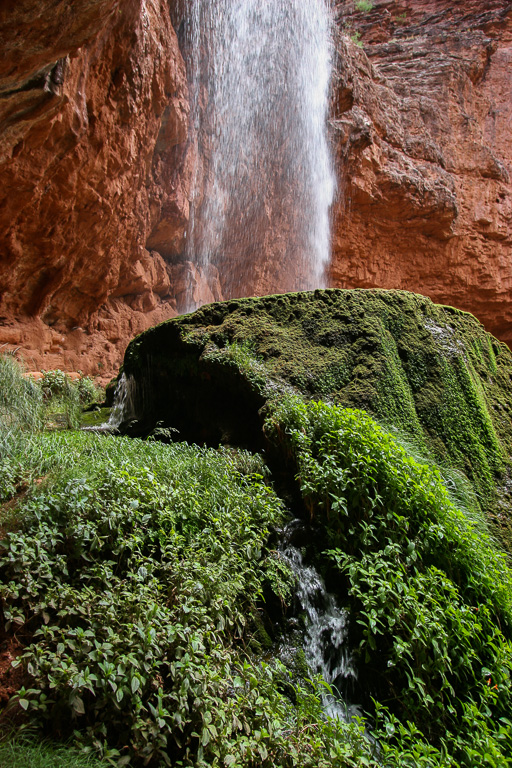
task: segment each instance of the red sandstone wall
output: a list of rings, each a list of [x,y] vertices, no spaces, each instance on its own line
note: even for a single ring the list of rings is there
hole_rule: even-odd
[[[338,201],[333,212],[334,232],[332,280],[335,286],[403,288],[425,294],[437,301],[451,304],[476,314],[489,330],[508,343],[512,343],[512,206],[511,187],[512,157],[512,5],[504,0],[450,2],[443,0],[376,0],[370,13],[358,11],[353,1],[337,4],[338,27],[351,37],[337,40],[339,56],[336,76],[333,132],[336,144],[339,181]],[[362,48],[352,42],[359,37]]]
[[[91,373],[110,373],[118,363],[128,339],[144,328],[175,313],[175,302],[164,258],[147,247],[153,229],[163,224],[175,250],[179,250],[188,216],[186,155],[188,105],[185,69],[165,0],[58,0],[21,0],[0,11],[0,38],[8,43],[0,67],[0,179],[0,348],[20,347],[29,368],[59,366]]]

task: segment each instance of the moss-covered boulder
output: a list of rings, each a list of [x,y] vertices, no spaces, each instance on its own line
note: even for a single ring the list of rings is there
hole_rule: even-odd
[[[491,336],[471,314],[435,304],[427,298],[401,291],[368,290],[326,290],[237,300],[212,304],[154,327],[132,341],[125,355],[124,370],[132,385],[132,413],[140,433],[147,433],[158,424],[176,429],[181,439],[216,444],[223,441],[256,447],[262,443],[260,412],[265,402],[290,388],[307,398],[326,399],[347,407],[363,408],[387,426],[412,436],[417,445],[437,461],[459,468],[473,481],[483,507],[499,516],[512,449],[512,355],[508,347]]]

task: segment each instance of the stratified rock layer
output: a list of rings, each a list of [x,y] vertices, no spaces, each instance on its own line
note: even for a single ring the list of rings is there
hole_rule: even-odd
[[[363,408],[390,427],[407,434],[439,461],[459,468],[472,479],[485,505],[497,516],[505,478],[512,454],[512,354],[507,346],[491,336],[473,316],[458,310],[433,304],[429,299],[405,291],[357,290],[330,290],[235,300],[206,306],[191,315],[175,318],[143,333],[131,342],[125,355],[124,374],[128,378],[130,407],[126,427],[136,434],[146,434],[158,424],[178,431],[180,439],[216,444],[223,442],[262,447],[260,412],[266,401],[294,391],[306,397],[330,399],[344,406]]]
[[[509,296],[512,283],[512,135],[510,131],[512,112],[510,69],[512,61],[512,6],[503,0],[458,3],[424,0],[401,1],[375,0],[370,10],[357,10],[358,3],[337,4],[338,29],[346,34],[338,40],[334,99],[333,132],[336,146],[339,182],[339,199],[334,212],[332,281],[336,286],[407,288],[475,313],[490,331],[510,344],[512,340],[512,307]]]

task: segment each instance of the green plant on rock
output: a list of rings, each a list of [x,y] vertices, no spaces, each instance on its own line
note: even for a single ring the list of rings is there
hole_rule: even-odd
[[[413,722],[432,746],[447,751],[453,764],[471,765],[471,755],[478,754],[484,740],[497,765],[507,765],[512,753],[512,731],[506,731],[512,703],[512,575],[505,558],[485,532],[453,505],[435,468],[418,463],[366,414],[321,403],[307,403],[291,398],[281,403],[267,421],[266,428],[297,473],[305,505],[315,521],[327,529],[328,552],[339,584],[345,584],[345,600],[353,620],[352,632],[360,662],[378,700],[387,702],[386,726],[393,735]]]
[[[374,7],[374,3],[370,0],[356,0],[355,4],[356,8],[360,12],[367,13],[371,11]]]

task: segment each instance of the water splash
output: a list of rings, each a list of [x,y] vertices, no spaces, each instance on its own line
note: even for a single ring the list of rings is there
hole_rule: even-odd
[[[280,550],[297,578],[297,596],[307,618],[304,642],[304,651],[309,668],[315,673],[320,674],[326,683],[333,688],[334,696],[326,692],[322,695],[324,709],[328,715],[346,720],[359,713],[356,707],[348,704],[341,699],[339,692],[347,687],[347,681],[356,682],[357,675],[347,642],[348,634],[348,613],[338,606],[335,596],[327,591],[324,580],[313,566],[304,564],[301,551],[293,544],[297,531],[304,527],[300,520],[293,520],[285,529]]]
[[[335,187],[326,129],[331,61],[331,16],[325,0],[193,0],[189,22],[189,68],[193,121],[192,132],[198,144],[198,159],[195,170],[195,190],[188,235],[187,256],[206,274],[218,271],[224,298],[253,294],[325,287],[325,270],[330,254],[329,210]]]

